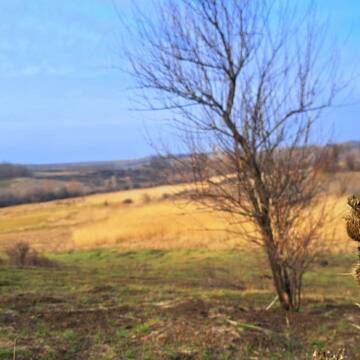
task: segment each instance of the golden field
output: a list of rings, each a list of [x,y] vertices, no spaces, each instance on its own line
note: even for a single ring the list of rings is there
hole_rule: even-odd
[[[195,248],[218,249],[230,249],[244,246],[242,239],[226,230],[228,226],[226,220],[222,214],[201,209],[194,204],[182,200],[166,199],[165,195],[173,194],[185,189],[183,185],[176,185],[95,195],[85,197],[38,204],[24,205],[0,209],[0,247],[4,248],[17,241],[27,241],[39,250],[56,251],[105,247],[115,247],[125,249],[153,248],[160,249]],[[346,250],[353,245],[347,238],[344,227],[343,220],[346,209],[346,198],[332,195],[329,199],[335,221],[331,224],[330,232],[334,232],[337,249]],[[131,199],[133,203],[127,204],[123,203],[125,199]],[[251,232],[251,225],[247,226]]]

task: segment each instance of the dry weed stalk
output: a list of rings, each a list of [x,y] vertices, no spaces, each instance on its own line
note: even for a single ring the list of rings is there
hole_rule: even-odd
[[[358,242],[358,254],[359,258],[357,263],[353,270],[353,274],[360,286],[360,197],[357,195],[352,195],[348,200],[348,204],[350,208],[350,212],[346,217],[346,226],[349,237],[353,240]]]
[[[350,208],[350,212],[348,214],[345,218],[346,222],[346,227],[348,235],[352,240],[359,242],[358,247],[358,255],[359,257],[357,265],[353,268],[353,274],[360,286],[360,199],[358,195],[354,195],[349,197],[347,202]],[[328,351],[316,351],[313,355],[313,360],[342,360],[346,359],[345,354],[345,350],[343,349],[336,353],[332,353]]]

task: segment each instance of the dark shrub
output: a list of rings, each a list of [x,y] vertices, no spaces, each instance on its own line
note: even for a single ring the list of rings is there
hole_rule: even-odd
[[[125,198],[127,199],[124,199],[122,203],[125,204],[133,204],[134,203],[133,199],[129,198]]]
[[[30,246],[25,242],[19,242],[7,250],[7,254],[8,256],[10,265],[12,265],[22,267],[26,265],[26,263],[30,250]]]
[[[163,193],[162,195],[162,199],[166,200],[171,198],[171,194],[167,193]]]
[[[17,242],[13,247],[9,248],[6,252],[8,257],[8,261],[10,265],[18,267],[56,267],[57,263],[45,257],[40,255],[36,250],[32,249],[28,243],[24,242]]]

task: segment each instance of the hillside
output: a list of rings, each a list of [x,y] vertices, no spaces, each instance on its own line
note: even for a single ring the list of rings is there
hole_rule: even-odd
[[[359,189],[360,172],[343,172],[324,177],[333,219],[319,245],[320,254],[304,278],[302,312],[286,314],[276,301],[271,275],[262,249],[244,243],[242,238],[232,232],[223,215],[199,208],[184,196],[191,185],[169,185],[92,195],[69,199],[0,208],[0,359],[28,360],[33,359],[187,359],[191,360],[218,359],[311,359],[314,352],[327,349],[337,352],[344,348],[349,359],[358,360],[360,335],[359,329],[358,288],[351,275],[351,269],[356,260],[355,245],[346,235],[344,221],[347,192]],[[17,267],[7,263],[7,250],[20,241],[26,242],[47,257],[50,267]]]
[[[332,181],[328,198],[334,220],[328,230],[333,235],[320,244],[321,254],[304,279],[302,312],[286,314],[274,300],[274,291],[265,256],[260,249],[244,244],[241,238],[226,232],[227,224],[219,214],[207,212],[196,207],[181,196],[185,189],[184,185],[158,187],[95,195],[79,198],[10,207],[0,210],[0,359],[28,360],[33,359],[187,359],[195,360],[214,359],[311,359],[315,350],[329,349],[335,352],[345,348],[349,359],[358,359],[360,335],[359,331],[358,290],[350,272],[356,259],[354,242],[348,240],[344,227],[345,196],[337,193],[344,178],[340,177],[337,182]],[[26,241],[36,249],[44,253],[53,264],[50,268],[34,267],[21,268],[7,265],[5,250],[19,241]],[[360,181],[358,174],[344,174],[356,184]]]
[[[37,248],[44,250],[54,250],[85,249],[103,247],[115,247],[125,249],[142,249],[146,248],[161,249],[194,248],[225,249],[242,247],[242,239],[225,231],[227,224],[225,215],[203,209],[180,195],[190,186],[180,185],[154,187],[153,188],[130,190],[37,204],[24,205],[0,209],[0,247],[4,247],[19,240],[27,241]],[[345,197],[349,190],[355,192],[359,185],[360,173],[345,173],[331,178],[328,185],[329,193],[328,200],[336,219],[328,233],[335,231],[337,242],[336,248],[346,248],[349,243],[341,222],[345,209]],[[345,182],[348,190],[343,191]]]
[[[36,165],[23,166],[7,164],[0,164],[0,175],[9,173],[8,168],[14,169],[12,176],[6,178],[0,176],[0,207],[29,203],[34,203],[81,196],[90,194],[149,187],[179,182],[178,176],[172,172],[168,159],[150,157],[145,159],[106,162]]]
[[[179,174],[178,165],[174,167],[174,160],[166,157],[149,157],[144,159],[79,163],[31,165],[22,165],[0,164],[0,208],[13,205],[48,201],[58,199],[64,199],[99,193],[114,192],[122,190],[137,189],[184,182],[185,173]],[[341,173],[360,171],[360,143],[356,141],[352,141],[342,144],[329,144],[324,149],[327,154],[326,159],[322,164],[324,172],[328,174]],[[180,155],[186,163],[187,155]],[[320,148],[314,147],[310,151],[318,151]]]

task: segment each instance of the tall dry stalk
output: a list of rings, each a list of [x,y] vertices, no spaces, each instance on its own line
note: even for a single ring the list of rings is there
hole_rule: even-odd
[[[360,199],[359,195],[354,195],[348,198],[348,204],[350,208],[349,214],[346,217],[346,226],[348,235],[350,238],[358,243],[358,262],[353,271],[354,275],[360,286]]]
[[[360,198],[358,195],[354,195],[349,197],[347,202],[350,208],[349,212],[345,218],[346,222],[346,227],[348,235],[354,241],[358,242],[358,262],[354,269],[353,273],[360,286]],[[333,353],[329,351],[315,351],[313,355],[313,360],[346,360],[345,349],[343,349],[337,353]]]

